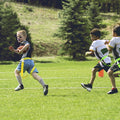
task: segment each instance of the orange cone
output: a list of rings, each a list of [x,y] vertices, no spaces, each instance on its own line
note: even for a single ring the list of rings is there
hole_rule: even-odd
[[[98,72],[98,76],[100,77],[104,77],[104,69],[102,69],[102,70]]]

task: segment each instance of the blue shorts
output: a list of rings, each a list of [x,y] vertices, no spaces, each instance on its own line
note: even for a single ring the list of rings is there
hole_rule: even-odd
[[[23,72],[27,71],[29,73],[29,75],[34,66],[34,61],[32,60],[24,60],[24,68]],[[21,62],[22,64],[21,60],[16,69],[19,71],[21,71]],[[37,69],[35,68],[33,72],[34,72],[38,73]]]

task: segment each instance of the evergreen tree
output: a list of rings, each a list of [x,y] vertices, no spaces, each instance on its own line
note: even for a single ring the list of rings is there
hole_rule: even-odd
[[[102,29],[100,28],[105,28],[106,26],[106,25],[102,23],[102,17],[100,15],[100,7],[99,7],[97,2],[93,1],[95,2],[91,2],[90,5],[89,7],[88,5],[88,12],[87,10],[89,23],[90,25],[90,29],[97,28]],[[104,31],[100,32],[102,33],[102,37],[108,33]]]
[[[100,9],[97,4],[98,3],[92,2],[91,2],[89,7],[88,8],[88,14],[89,18],[88,16],[90,23],[91,26],[89,27],[94,28],[101,28],[102,26],[102,19],[100,15],[100,10],[99,12]]]
[[[1,3],[0,6],[0,60],[2,61],[7,60],[11,60],[16,61],[20,59],[20,56],[17,54],[13,53],[8,50],[8,47],[11,45],[15,47],[16,48],[17,48],[19,44],[18,43],[16,39],[16,32],[19,30],[24,29],[29,33],[28,28],[26,26],[22,25],[21,24],[18,18],[16,13],[14,12],[13,11],[10,5],[9,4],[5,4]],[[30,34],[28,34],[28,38],[29,40],[27,41],[31,42],[31,39]]]
[[[63,46],[63,50],[69,54],[73,59],[78,60],[85,60],[85,52],[88,50],[90,42],[89,37],[89,27],[87,19],[85,15],[84,14],[84,7],[86,3],[86,1],[84,0],[65,0],[67,1],[63,3],[62,18],[61,23],[61,27],[59,28],[59,32],[58,36],[65,40],[65,44]]]

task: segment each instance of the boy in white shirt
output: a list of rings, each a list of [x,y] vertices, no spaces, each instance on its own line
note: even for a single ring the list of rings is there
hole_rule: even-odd
[[[108,50],[111,51],[112,51],[115,61],[115,62],[110,68],[108,71],[108,74],[110,78],[112,85],[112,90],[109,91],[108,94],[113,94],[118,92],[117,87],[116,89],[115,77],[113,73],[120,70],[120,25],[118,25],[114,27],[113,32],[113,37],[110,42],[108,46]]]
[[[105,44],[109,43],[108,42],[107,40],[100,40],[101,32],[98,30],[100,29],[94,28],[90,33],[91,40],[93,41],[90,47],[89,52],[86,52],[86,56],[91,55],[95,55],[97,59],[101,60],[100,61],[92,70],[92,74],[91,79],[89,83],[90,84],[87,84],[81,83],[81,86],[89,91],[91,91],[94,81],[96,77],[96,72],[97,72],[103,69],[107,72],[110,67],[111,63],[111,59],[112,58],[108,57],[109,52]]]

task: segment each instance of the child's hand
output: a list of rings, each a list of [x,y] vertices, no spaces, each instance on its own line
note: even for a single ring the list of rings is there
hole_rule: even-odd
[[[9,50],[13,52],[14,50],[13,46],[9,46]]]
[[[105,44],[109,44],[111,42],[109,41],[105,41],[104,45]]]
[[[94,56],[94,52],[92,51],[87,51],[85,54],[85,56]]]
[[[85,56],[89,56],[90,54],[89,50],[88,52],[85,53]]]

